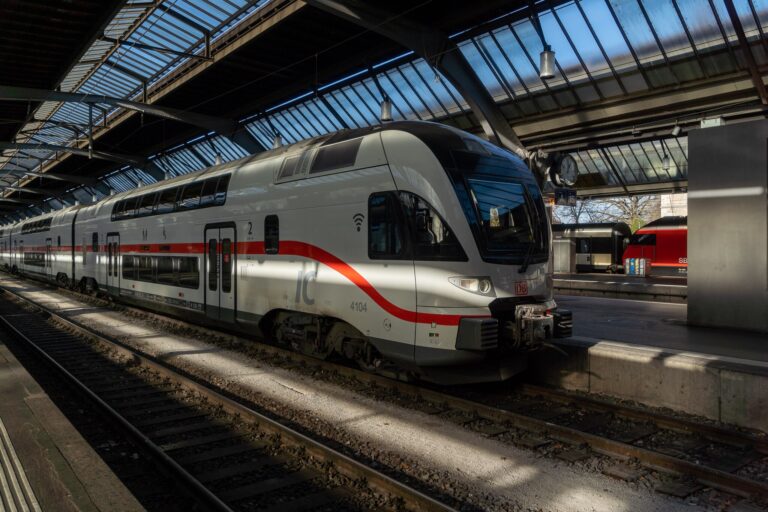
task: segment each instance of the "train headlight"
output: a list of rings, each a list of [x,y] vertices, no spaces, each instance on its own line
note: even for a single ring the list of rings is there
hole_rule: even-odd
[[[485,296],[495,296],[495,292],[490,277],[484,276],[478,277],[459,276],[447,278],[450,283],[457,287],[470,292]]]

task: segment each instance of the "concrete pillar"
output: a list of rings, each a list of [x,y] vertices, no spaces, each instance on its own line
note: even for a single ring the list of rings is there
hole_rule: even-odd
[[[692,324],[768,332],[768,121],[762,120],[689,131],[688,262],[688,321]]]

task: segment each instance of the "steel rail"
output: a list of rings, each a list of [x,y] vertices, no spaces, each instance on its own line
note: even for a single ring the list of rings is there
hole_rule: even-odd
[[[42,305],[0,285],[0,290],[10,296],[15,300],[42,312],[64,327],[112,348],[119,354],[162,375],[181,387],[203,396],[229,414],[238,415],[243,422],[254,425],[268,434],[279,435],[283,444],[293,447],[302,448],[306,453],[323,462],[332,464],[339,473],[353,480],[365,479],[368,487],[374,491],[399,498],[414,512],[456,512],[453,508],[437,500],[345,455],[222,394],[206,384],[180,374],[179,370],[164,362],[130,347],[119,341],[96,331],[74,320],[69,319]],[[111,410],[111,414],[120,415],[78,381],[77,386],[84,391],[100,405]],[[224,508],[215,507],[219,510],[231,510],[193,477],[189,475],[201,488],[201,495],[211,494]],[[34,347],[40,352],[58,369],[73,378],[67,371],[43,352],[39,347]],[[184,469],[163,453],[171,465],[186,473]],[[128,424],[144,442],[151,443],[144,435]],[[3,318],[0,318],[19,335],[23,336]],[[121,423],[128,421],[122,418]],[[25,339],[34,346],[32,341]]]
[[[552,438],[576,445],[587,445],[596,452],[618,459],[635,458],[646,467],[675,475],[688,475],[711,487],[745,497],[768,497],[768,484],[753,480],[627,443],[610,439],[515,412],[494,407],[414,384],[325,361],[229,333],[237,342],[258,346],[258,348],[279,357],[336,372],[340,375],[434,403],[446,405],[457,410],[476,415],[480,418],[495,422],[508,423],[513,426],[534,433],[545,434]],[[727,439],[732,443],[754,446],[761,454],[766,447],[766,440],[760,437],[740,432],[731,432],[719,427],[676,418],[651,411],[646,411],[617,404],[610,406],[618,413],[634,419],[651,421],[661,427],[698,433],[716,438]],[[170,324],[174,324],[199,332],[221,336],[222,332],[138,308],[121,305],[126,310]],[[70,293],[93,300],[91,297],[70,291]]]
[[[542,397],[565,404],[574,403],[587,409],[598,410],[611,413],[630,420],[649,421],[660,427],[671,430],[702,435],[709,439],[727,444],[738,445],[750,444],[757,452],[768,456],[768,438],[725,428],[717,425],[703,423],[664,414],[650,410],[646,410],[629,405],[611,402],[597,398],[584,396],[565,390],[530,384],[524,384],[521,388],[523,392],[529,395]]]
[[[145,450],[157,461],[170,471],[172,477],[176,479],[190,491],[193,496],[199,499],[212,510],[229,512],[233,510],[223,502],[162,450],[118,412],[103,400],[41,348],[13,325],[5,316],[0,315],[0,322],[11,331],[49,365],[59,373],[71,384],[106,413],[109,417],[123,429]],[[44,309],[40,306],[30,302],[34,307]]]

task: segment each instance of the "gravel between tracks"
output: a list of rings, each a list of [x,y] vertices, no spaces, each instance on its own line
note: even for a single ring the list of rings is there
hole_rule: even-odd
[[[578,466],[544,457],[534,451],[521,449],[460,427],[444,419],[373,399],[327,382],[258,361],[248,356],[194,339],[164,332],[148,321],[129,317],[122,313],[80,302],[61,292],[46,289],[32,283],[2,278],[2,284],[101,332],[112,336],[241,396],[306,429],[345,446],[352,452],[435,487],[467,504],[467,509],[498,510],[542,510],[563,511],[586,510],[632,511],[693,510],[691,505],[584,470]]]

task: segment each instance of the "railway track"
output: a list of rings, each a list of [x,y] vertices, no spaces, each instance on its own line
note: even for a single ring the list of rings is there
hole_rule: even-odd
[[[607,457],[613,461],[604,472],[610,476],[632,481],[649,469],[669,477],[656,488],[660,492],[683,498],[707,486],[765,506],[768,499],[768,438],[752,433],[686,419],[646,409],[531,385],[524,385],[513,390],[480,388],[446,390],[402,381],[319,360],[270,345],[232,336],[231,338],[258,348],[261,353],[273,357],[272,363],[295,367],[298,362],[310,372],[322,369],[362,384],[361,392],[373,393],[385,400],[407,396],[410,401],[396,403],[445,418],[467,428],[531,449],[557,445],[554,455],[567,461],[575,462],[594,456]],[[223,333],[127,306],[127,313],[162,322],[173,330],[195,331],[207,336],[221,337]],[[107,304],[99,299],[75,294],[81,299]]]
[[[198,503],[208,510],[268,510],[273,511],[398,509],[418,511],[448,511],[452,508],[410,487],[213,390],[205,385],[180,374],[163,364],[93,331],[19,295],[6,290],[4,295],[27,309],[14,312],[0,308],[0,324],[74,387],[115,424]]]

